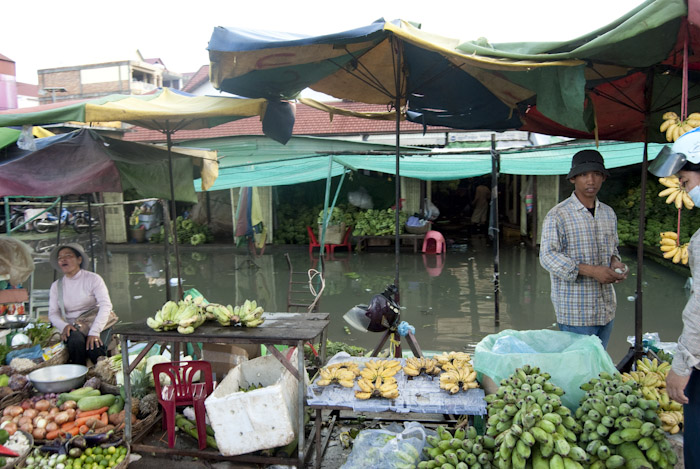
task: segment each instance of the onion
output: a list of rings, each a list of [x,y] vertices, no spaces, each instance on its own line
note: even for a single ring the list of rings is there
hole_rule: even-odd
[[[77,407],[77,402],[73,400],[68,400],[63,403],[59,408],[59,410],[76,409]]]
[[[0,424],[0,428],[5,429],[11,437],[17,430],[17,424],[9,421],[7,421]]]
[[[31,423],[26,423],[24,424],[19,426],[19,428],[20,430],[31,434],[34,430],[34,428]]]
[[[38,414],[38,411],[32,408],[28,409],[26,409],[23,414],[23,416],[30,417],[31,419],[35,418]]]
[[[38,417],[35,423],[36,428],[45,429],[48,422],[45,418],[40,417]]]
[[[59,425],[55,422],[48,422],[46,426],[46,432],[51,432],[59,429]]]
[[[43,440],[45,438],[46,434],[47,433],[45,429],[39,428],[33,430],[32,434],[35,439]]]
[[[65,411],[68,416],[68,421],[73,420],[76,416],[76,409],[70,408]]]
[[[9,407],[5,409],[4,414],[8,414],[14,417],[21,414],[25,411],[24,410],[21,406],[17,405],[12,405],[10,406]]]
[[[70,419],[68,412],[69,411],[64,411],[57,414],[56,414],[54,418],[54,422],[59,425],[61,425],[69,421]],[[48,429],[48,424],[47,427]]]
[[[18,424],[19,420],[20,420],[22,416],[21,414],[13,417],[11,417],[11,421],[14,423]]]
[[[22,401],[21,406],[24,410],[31,409],[33,406],[33,402],[29,399],[24,399],[26,400]]]
[[[3,415],[0,419],[0,423],[7,421],[11,421],[13,417],[10,415]]]
[[[49,415],[48,411],[41,411],[37,414],[39,415],[37,416],[46,417]]]
[[[40,399],[42,400],[37,401],[34,406],[35,409],[41,411],[48,411],[51,406],[50,402],[49,401],[45,399]]]
[[[54,406],[50,408],[49,413],[50,416],[54,416],[61,411],[56,407]]]
[[[27,423],[31,425],[32,423],[32,418],[25,415],[26,416],[22,416],[17,422],[20,427],[25,424]]]

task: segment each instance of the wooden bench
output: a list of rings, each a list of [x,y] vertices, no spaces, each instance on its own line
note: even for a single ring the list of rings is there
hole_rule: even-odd
[[[364,235],[362,236],[355,236],[354,238],[356,242],[356,249],[360,250],[369,247],[388,246],[392,246],[395,240],[395,235],[388,235],[374,236]],[[401,245],[412,245],[414,254],[420,251],[418,249],[422,249],[422,245],[425,234],[399,234]]]

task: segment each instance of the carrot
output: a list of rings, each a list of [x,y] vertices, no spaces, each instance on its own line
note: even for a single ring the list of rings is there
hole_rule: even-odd
[[[84,424],[80,426],[78,431],[79,431],[80,434],[84,434],[88,432],[89,431],[89,427],[86,425]]]
[[[46,440],[52,440],[56,438],[62,433],[61,429],[58,429],[47,433],[45,437]]]
[[[76,415],[77,418],[80,418],[94,416],[99,416],[104,412],[105,412],[110,408],[107,406],[101,408],[89,411],[78,411]]]
[[[76,423],[75,421],[71,421],[63,424],[60,428],[61,431],[65,432],[69,432],[74,429],[75,426],[76,428]]]
[[[109,423],[108,418],[108,414],[107,412],[103,412],[101,415],[100,419],[101,421],[104,425],[108,425]]]

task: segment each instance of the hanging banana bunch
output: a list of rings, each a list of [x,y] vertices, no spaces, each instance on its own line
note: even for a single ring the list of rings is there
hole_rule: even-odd
[[[675,112],[669,111],[662,116],[664,120],[660,127],[660,131],[665,134],[667,142],[674,142],[683,134],[700,126],[700,113],[691,113],[686,120],[681,120],[680,118]]]
[[[658,193],[660,197],[666,197],[666,203],[668,204],[675,203],[676,208],[680,209],[683,207],[690,210],[694,207],[694,203],[688,194],[683,188],[678,177],[674,175],[672,176],[659,178],[659,182],[667,188]]]

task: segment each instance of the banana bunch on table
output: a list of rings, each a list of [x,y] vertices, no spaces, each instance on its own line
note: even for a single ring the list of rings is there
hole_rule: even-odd
[[[402,368],[405,375],[412,377],[418,376],[421,374],[432,375],[436,375],[440,373],[441,369],[438,365],[438,361],[433,358],[411,357],[406,359],[406,365]]]
[[[191,333],[204,322],[206,318],[203,307],[203,297],[193,298],[190,294],[182,300],[178,302],[168,301],[157,311],[154,317],[147,318],[147,326],[156,331],[163,331],[176,330],[183,334],[187,334]]]
[[[660,131],[665,134],[666,140],[669,142],[674,142],[683,134],[697,127],[700,127],[700,113],[691,113],[685,120],[681,120],[679,116],[674,112],[670,111],[665,113],[662,117],[664,120],[660,127]]]
[[[660,197],[666,197],[666,203],[669,204],[674,203],[677,209],[681,209],[684,205],[686,209],[691,209],[694,207],[694,203],[688,194],[683,188],[678,177],[674,175],[672,176],[659,178],[659,182],[667,188],[658,193]]]
[[[239,325],[245,327],[256,327],[264,322],[262,315],[264,311],[262,307],[257,305],[256,300],[246,300],[242,305],[234,307],[230,305],[224,306],[220,304],[210,303],[206,306],[206,312],[211,315],[223,326],[235,326]]]
[[[678,244],[678,238],[677,233],[670,231],[660,233],[660,248],[663,253],[663,257],[666,259],[670,259],[675,263],[681,262],[683,265],[687,265],[689,257],[688,249],[689,243],[681,245]]]
[[[440,388],[446,390],[451,394],[455,394],[461,390],[468,391],[466,390],[478,388],[479,385],[476,379],[477,374],[469,364],[465,364],[463,367],[448,369],[440,375]]]
[[[680,411],[668,411],[659,413],[662,423],[661,428],[665,431],[674,434],[680,432],[681,428],[683,424],[683,413]]]
[[[354,372],[347,368],[339,366],[334,367],[325,367],[320,369],[320,378],[317,382],[317,385],[322,386],[327,386],[336,383],[344,387],[351,388],[354,386],[354,382],[355,376]]]
[[[355,391],[355,397],[362,400],[374,397],[381,397],[391,399],[396,399],[399,395],[398,384],[394,376],[401,368],[400,360],[371,360],[366,363],[364,368],[360,372],[360,376],[358,380],[359,391]]]

